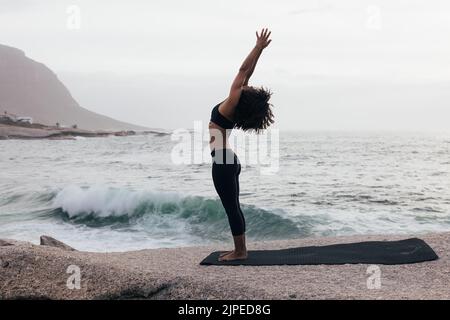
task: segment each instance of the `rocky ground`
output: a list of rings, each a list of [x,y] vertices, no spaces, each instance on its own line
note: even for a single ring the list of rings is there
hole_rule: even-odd
[[[0,299],[30,298],[35,299],[450,299],[450,262],[449,257],[450,233],[420,235],[441,258],[435,261],[405,265],[380,265],[381,285],[380,289],[367,289],[368,265],[272,266],[200,266],[199,262],[212,251],[230,249],[225,247],[209,246],[163,249],[154,249],[117,253],[94,253],[77,251],[50,238],[42,237],[40,245],[10,240],[0,240]],[[249,243],[249,249],[281,248],[374,240],[400,240],[406,236],[355,236],[334,238],[315,238]],[[79,290],[76,285],[76,270],[80,271]]]

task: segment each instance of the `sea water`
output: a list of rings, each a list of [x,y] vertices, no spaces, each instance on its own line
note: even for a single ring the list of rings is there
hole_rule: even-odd
[[[187,246],[230,241],[231,235],[225,213],[213,187],[210,162],[180,164],[174,161],[172,152],[176,143],[170,134],[151,134],[124,137],[91,138],[71,140],[0,140],[0,238],[10,238],[38,243],[40,234],[50,235],[78,249],[94,251],[120,251],[147,248]],[[244,165],[240,176],[241,204],[247,223],[247,234],[250,240],[265,240],[361,234],[417,234],[450,230],[450,134],[438,133],[379,133],[289,132],[280,131],[279,136],[279,155],[276,170],[270,174],[264,173],[257,164]]]

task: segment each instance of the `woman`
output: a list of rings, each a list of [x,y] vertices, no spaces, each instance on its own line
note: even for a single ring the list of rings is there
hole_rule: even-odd
[[[262,51],[271,43],[269,39],[271,32],[264,28],[260,33],[256,32],[257,39],[256,44],[241,66],[238,73],[233,82],[228,97],[213,108],[209,125],[211,154],[213,158],[212,173],[214,185],[226,212],[233,237],[235,249],[221,254],[219,258],[220,261],[228,261],[248,258],[245,240],[245,219],[240,207],[239,198],[239,177],[241,166],[237,157],[230,148],[228,138],[233,128],[249,131],[253,130],[257,133],[266,128],[274,121],[270,102],[271,92],[263,88],[256,88],[248,86],[248,82],[255,68]]]

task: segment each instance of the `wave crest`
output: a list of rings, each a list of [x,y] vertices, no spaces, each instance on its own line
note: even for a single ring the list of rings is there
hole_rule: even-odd
[[[145,230],[152,236],[184,232],[212,240],[224,239],[228,237],[230,233],[227,217],[222,205],[218,199],[212,199],[196,196],[184,197],[174,193],[168,193],[145,191],[135,191],[99,186],[84,188],[72,186],[65,188],[56,194],[53,200],[53,214],[67,222],[84,225],[90,227],[111,227],[115,229],[134,229]],[[247,226],[247,235],[254,239],[275,239],[302,236],[302,233],[295,222],[278,214],[253,206],[243,205],[242,209],[246,218]]]

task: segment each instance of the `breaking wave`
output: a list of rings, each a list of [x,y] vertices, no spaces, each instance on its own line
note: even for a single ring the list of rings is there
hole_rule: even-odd
[[[174,193],[169,193],[146,191],[136,191],[120,188],[103,187],[103,186],[83,188],[76,186],[71,186],[63,189],[53,195],[52,208],[48,213],[54,217],[69,223],[82,225],[92,228],[102,228],[106,227],[126,230],[135,229],[146,231],[150,236],[165,235],[180,232],[184,232],[212,240],[219,240],[230,237],[230,233],[227,217],[219,199],[210,199],[198,196],[184,196]],[[254,239],[276,239],[302,236],[303,231],[295,222],[276,213],[253,206],[241,205],[247,222],[247,235]]]

